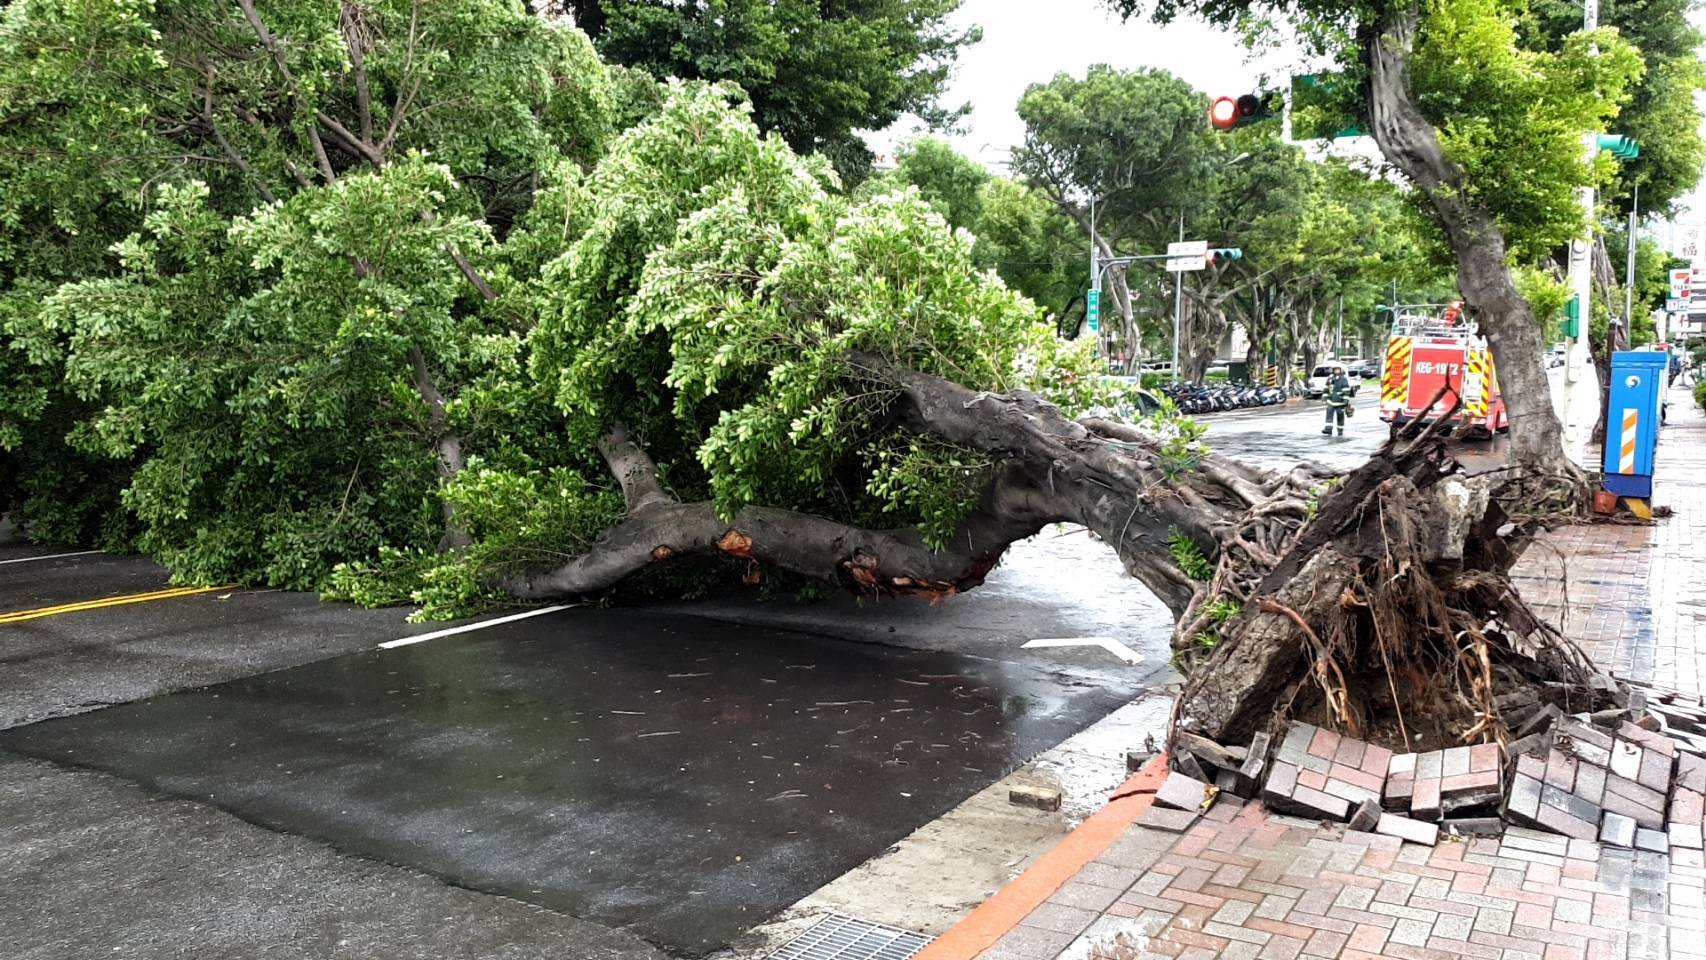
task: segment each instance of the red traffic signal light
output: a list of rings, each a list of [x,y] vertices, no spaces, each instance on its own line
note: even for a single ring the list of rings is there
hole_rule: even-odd
[[[1210,109],[1210,122],[1217,129],[1225,130],[1233,128],[1239,122],[1239,105],[1233,98],[1223,96],[1213,100]]]
[[[1235,98],[1227,96],[1216,97],[1211,103],[1209,114],[1211,125],[1217,130],[1229,130],[1246,123],[1267,118],[1273,115],[1273,111],[1264,97],[1257,94],[1246,94]]]

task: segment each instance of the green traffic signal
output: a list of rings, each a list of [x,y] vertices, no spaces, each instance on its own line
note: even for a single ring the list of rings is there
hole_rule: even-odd
[[[1564,336],[1570,338],[1578,338],[1580,334],[1581,303],[1579,296],[1572,296],[1565,304],[1565,318],[1562,331]]]
[[[1632,138],[1626,135],[1606,134],[1601,134],[1596,137],[1599,151],[1611,152],[1621,160],[1631,160],[1639,157],[1640,151],[1638,143]]]

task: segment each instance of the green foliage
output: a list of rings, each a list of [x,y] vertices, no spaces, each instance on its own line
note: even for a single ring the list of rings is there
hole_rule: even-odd
[[[1706,411],[1706,381],[1698,381],[1693,388],[1693,395],[1697,405],[1704,411]]]
[[[1043,308],[1062,332],[1076,331],[1083,315],[1084,261],[1087,241],[1075,224],[1041,193],[1006,177],[993,177],[983,184],[978,206],[980,213],[972,229],[978,238],[972,255],[980,267],[995,270],[1005,282]]]
[[[476,444],[523,413],[525,388],[497,388],[489,378],[515,363],[519,330],[531,325],[525,257],[497,263],[495,242],[532,203],[535,174],[600,156],[612,132],[606,75],[585,35],[502,0],[427,5],[395,0],[345,7],[320,0],[283,0],[262,5],[283,69],[235,5],[197,0],[171,5],[26,0],[0,12],[0,279],[0,508],[16,510],[35,536],[121,546],[135,536],[183,579],[312,585],[338,560],[388,545],[430,543],[439,533],[429,412],[410,382],[409,350],[419,352],[448,400],[448,417]],[[443,251],[449,243],[491,270],[493,285],[517,293],[484,310]],[[484,408],[457,395],[462,385],[509,408]]]
[[[564,5],[609,61],[647,71],[657,77],[737,84],[750,98],[760,128],[779,133],[796,151],[824,153],[849,180],[862,178],[872,158],[855,131],[886,128],[906,112],[939,126],[953,122],[970,107],[945,108],[937,103],[960,49],[980,38],[978,28],[957,29],[949,21],[961,0],[865,0],[856,4],[831,4],[808,0],[722,0],[691,4],[663,3],[656,0],[570,0]]]
[[[975,231],[982,221],[984,189],[992,178],[982,166],[958,153],[946,141],[922,136],[902,146],[898,151],[896,168],[892,173],[868,182],[868,193],[882,192],[897,184],[917,187],[921,196],[940,211],[952,229],[967,228]]]
[[[1169,533],[1167,543],[1173,559],[1183,573],[1191,579],[1200,582],[1206,582],[1213,578],[1214,567],[1204,554],[1199,546],[1187,534],[1173,528]]]
[[[1469,200],[1493,212],[1519,261],[1543,256],[1581,233],[1581,214],[1575,188],[1610,176],[1616,165],[1605,156],[1591,170],[1581,154],[1582,130],[1605,130],[1645,68],[1638,50],[1611,29],[1572,34],[1553,52],[1521,46],[1508,0],[1430,0],[1416,46],[1411,81],[1426,111],[1436,119],[1445,151],[1464,168]]]
[[[1633,136],[1642,147],[1639,158],[1617,164],[1615,178],[1607,187],[1616,212],[1626,214],[1638,184],[1642,211],[1668,211],[1674,202],[1695,188],[1706,160],[1706,144],[1701,135],[1701,113],[1693,94],[1706,87],[1706,71],[1697,54],[1704,38],[1693,22],[1694,0],[1607,0],[1599,5],[1599,24],[1614,29],[1640,52],[1645,68],[1611,126],[1612,131]],[[1532,0],[1519,16],[1518,27],[1523,45],[1555,51],[1582,26],[1582,5],[1574,0]]]
[[[492,575],[560,562],[589,547],[597,535],[621,518],[623,507],[619,493],[594,487],[576,472],[560,467],[522,471],[501,470],[471,463],[445,491],[474,537],[474,545],[453,556],[422,548],[381,547],[374,558],[341,563],[332,570],[323,587],[323,596],[374,606],[409,603],[422,605],[417,619],[441,619],[471,614],[502,600],[502,595],[485,584]]]

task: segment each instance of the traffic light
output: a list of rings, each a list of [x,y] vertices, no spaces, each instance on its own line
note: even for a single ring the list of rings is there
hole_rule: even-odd
[[[1607,134],[1599,134],[1597,138],[1598,149],[1603,152],[1611,152],[1618,158],[1622,160],[1632,160],[1638,158],[1640,152],[1638,144],[1634,139],[1625,135]]]
[[[1209,117],[1212,126],[1218,130],[1229,130],[1248,123],[1270,118],[1276,115],[1271,102],[1271,95],[1251,93],[1236,97],[1224,96],[1215,98],[1210,104]]]
[[[1572,296],[1565,304],[1565,318],[1563,326],[1563,335],[1568,338],[1579,338],[1581,326],[1581,301],[1579,296]]]
[[[1219,261],[1236,261],[1242,258],[1241,248],[1235,247],[1213,248],[1207,251],[1205,257],[1206,263],[1213,264]]]

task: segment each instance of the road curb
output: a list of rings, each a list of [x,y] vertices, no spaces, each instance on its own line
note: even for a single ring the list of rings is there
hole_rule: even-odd
[[[1167,774],[1167,758],[1165,752],[1153,758],[1115,791],[1106,805],[1084,821],[1051,850],[917,954],[913,960],[972,960],[990,947],[1123,834],[1126,828],[1150,807],[1156,789]]]

